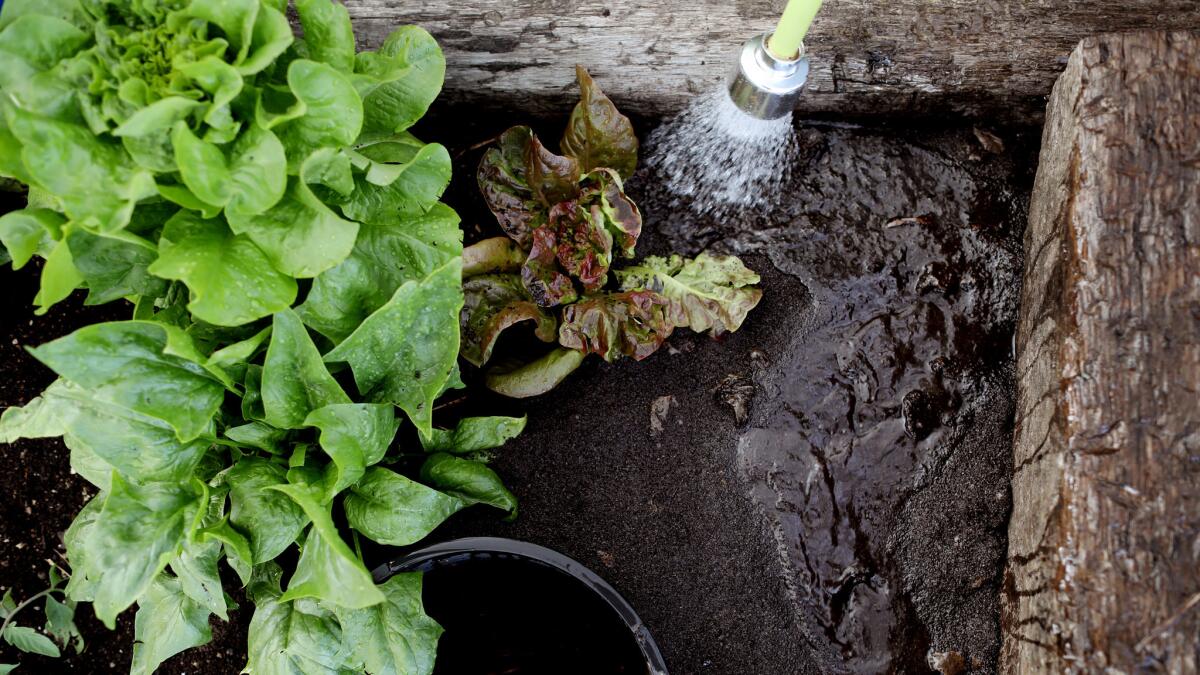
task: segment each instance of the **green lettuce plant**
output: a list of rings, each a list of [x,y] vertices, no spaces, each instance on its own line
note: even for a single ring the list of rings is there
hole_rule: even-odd
[[[86,287],[88,304],[131,300],[130,320],[94,324],[29,351],[60,376],[39,398],[0,416],[0,441],[61,436],[71,451],[71,467],[99,490],[64,534],[72,573],[64,591],[71,602],[89,602],[105,625],[136,604],[133,673],[150,673],[168,657],[210,640],[210,619],[226,618],[231,605],[219,571],[224,560],[253,604],[247,673],[429,673],[441,629],[422,609],[420,575],[404,573],[378,585],[362,563],[360,535],[387,545],[411,545],[464,506],[484,503],[515,515],[516,501],[485,463],[489,451],[522,431],[523,418],[470,417],[450,431],[434,427],[435,400],[460,383],[457,366],[463,259],[458,216],[438,201],[450,177],[450,159],[443,146],[423,143],[408,132],[440,90],[445,64],[436,42],[419,27],[398,28],[377,51],[357,52],[346,8],[327,0],[295,1],[303,37],[293,37],[283,0],[7,0],[0,18],[0,172],[29,186],[29,207],[0,217],[0,239],[15,269],[37,256],[45,259],[35,303],[41,313],[76,289]],[[410,424],[419,443],[397,441],[402,424]]]
[[[530,363],[506,363],[490,368],[485,381],[492,390],[514,397],[538,396],[556,386],[592,353],[611,361],[626,357],[642,360],[655,352],[677,327],[719,335],[737,330],[761,298],[760,277],[735,257],[703,253],[694,259],[650,257],[631,267],[613,268],[619,258],[633,259],[643,220],[636,204],[624,192],[623,183],[636,169],[638,142],[629,119],[620,113],[581,66],[576,69],[581,95],[560,142],[561,156],[547,149],[528,126],[509,128],[483,156],[477,174],[480,191],[506,237],[491,237],[464,250],[465,304],[461,314],[462,357],[477,367],[488,363],[501,333],[511,326],[531,322],[537,339],[557,346]]]

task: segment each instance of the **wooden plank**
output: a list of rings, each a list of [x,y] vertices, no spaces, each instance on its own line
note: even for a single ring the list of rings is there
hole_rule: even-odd
[[[677,111],[693,94],[723,82],[744,39],[771,30],[785,0],[424,0],[346,0],[362,47],[376,47],[397,24],[414,23],[429,29],[441,42],[449,63],[444,100],[451,103],[495,102],[534,114],[562,114],[574,96],[573,64],[587,65],[619,104],[634,112],[653,115]],[[810,90],[800,106],[803,113],[868,114],[963,113],[1021,120],[1039,118],[1045,100],[1071,49],[1082,37],[1110,30],[1200,28],[1200,2],[1185,0],[830,0],[821,11],[807,41],[815,65]]]
[[[1085,39],[1073,54],[1050,99],[1025,245],[1027,256],[1018,339],[1018,397],[1014,455],[1013,503],[1003,607],[1002,671],[1012,673],[1129,672],[1196,673],[1200,656],[1200,469],[1200,40],[1192,33],[1147,32]]]

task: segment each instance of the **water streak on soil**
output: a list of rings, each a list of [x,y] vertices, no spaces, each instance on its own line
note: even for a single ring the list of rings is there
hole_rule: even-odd
[[[708,247],[767,252],[778,269],[805,280],[813,310],[794,326],[794,339],[787,353],[771,354],[755,376],[760,392],[738,452],[742,471],[777,540],[796,614],[819,664],[828,673],[927,673],[930,652],[957,652],[978,670],[993,671],[999,643],[997,608],[1010,500],[1013,382],[1011,344],[1017,314],[1027,171],[1009,157],[985,153],[967,133],[938,132],[903,140],[869,131],[807,129],[798,136],[799,162],[782,188],[787,204],[729,219],[700,219],[681,209],[660,226],[674,246],[692,251]],[[646,195],[647,210],[658,211],[678,200],[679,190]]]

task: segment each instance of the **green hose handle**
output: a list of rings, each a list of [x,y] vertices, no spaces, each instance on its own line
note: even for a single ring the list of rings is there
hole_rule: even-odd
[[[769,39],[767,45],[772,55],[782,60],[789,60],[797,57],[805,36],[822,4],[822,0],[789,0],[781,17],[776,29]]]

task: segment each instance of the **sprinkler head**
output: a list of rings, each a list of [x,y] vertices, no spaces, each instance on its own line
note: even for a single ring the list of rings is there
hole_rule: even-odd
[[[729,83],[729,95],[737,107],[753,117],[765,120],[777,119],[791,113],[796,106],[807,81],[810,65],[802,47],[794,58],[786,60],[777,58],[767,47],[768,33],[748,40],[742,48],[736,69]]]

